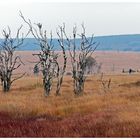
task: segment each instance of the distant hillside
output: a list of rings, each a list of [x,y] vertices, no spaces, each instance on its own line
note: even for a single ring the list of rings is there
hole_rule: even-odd
[[[94,39],[98,42],[100,42],[100,47],[99,45],[98,50],[112,50],[127,51],[140,51],[140,34],[136,34],[138,35],[121,35],[107,36],[97,37]]]
[[[100,43],[100,44],[97,49],[98,50],[106,50],[111,51],[115,50],[120,51],[140,51],[140,34],[135,34],[137,35],[119,35],[107,36],[103,36],[95,37],[94,39],[95,41]],[[27,38],[25,41],[24,45],[20,48],[18,49],[21,50],[38,50],[40,49],[35,40],[36,39],[31,38]],[[54,39],[53,42],[56,50],[60,50],[60,48],[58,44],[57,39]],[[76,41],[77,46],[78,45],[80,40],[78,38]],[[0,41],[2,41],[1,39]]]

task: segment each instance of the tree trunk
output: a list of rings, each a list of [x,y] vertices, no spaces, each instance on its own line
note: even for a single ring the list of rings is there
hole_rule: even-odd
[[[43,83],[44,87],[44,94],[46,97],[50,95],[51,87],[51,81],[49,80],[45,81],[44,79]]]
[[[3,88],[4,93],[5,92],[8,92],[10,89],[11,85],[9,80],[4,80],[2,84]]]
[[[50,94],[50,89],[46,89],[45,87],[44,92],[44,94],[47,98]]]
[[[56,96],[60,96],[61,95],[60,92],[61,85],[59,85],[61,84],[57,85]]]
[[[84,91],[84,81],[81,79],[77,80],[75,80],[74,85],[74,93],[77,95],[82,95]]]
[[[61,75],[60,80],[58,76],[57,88],[56,92],[56,96],[60,96],[61,95],[60,92],[61,87],[63,80],[63,76],[62,77]]]

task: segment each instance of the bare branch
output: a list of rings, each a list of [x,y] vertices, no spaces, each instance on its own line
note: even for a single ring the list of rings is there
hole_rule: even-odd
[[[24,75],[25,77],[26,72],[24,73],[20,76],[16,78],[14,78],[11,82],[11,84],[15,81],[23,77]]]

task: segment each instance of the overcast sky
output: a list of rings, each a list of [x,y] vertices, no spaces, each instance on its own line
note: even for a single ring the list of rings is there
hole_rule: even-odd
[[[9,25],[14,32],[20,25],[24,23],[20,17],[19,16],[19,11],[20,9],[26,18],[30,18],[33,23],[37,23],[39,22],[43,23],[44,28],[49,32],[52,30],[55,36],[56,27],[64,22],[66,23],[66,27],[69,34],[72,30],[72,26],[76,23],[79,28],[79,32],[80,30],[80,26],[83,21],[85,25],[87,30],[87,34],[88,36],[93,33],[97,36],[107,35],[124,34],[140,34],[140,3],[85,3],[56,3],[34,2],[27,2],[25,3],[20,0],[20,4],[19,2],[2,3],[4,2],[0,1],[0,31]],[[0,32],[0,36],[1,38],[1,34]],[[23,31],[25,32],[24,28]],[[25,28],[27,27],[26,25]]]

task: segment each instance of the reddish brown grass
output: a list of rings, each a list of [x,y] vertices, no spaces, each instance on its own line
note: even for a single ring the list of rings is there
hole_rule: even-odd
[[[43,89],[41,83],[42,79],[39,77],[26,77],[16,82],[9,93],[5,94],[0,90],[0,137],[140,137],[140,88],[134,84],[139,80],[140,75],[105,75],[104,77],[105,79],[112,78],[111,88],[109,92],[105,93],[99,79],[101,77],[98,75],[96,76],[88,77],[85,87],[85,92],[83,96],[78,97],[74,96],[72,88],[72,82],[71,77],[68,76],[64,78],[64,82],[62,88],[60,97],[55,97],[55,90],[53,89],[49,98],[45,98],[43,94]]]
[[[25,119],[13,119],[3,113],[0,114],[0,136],[3,137],[139,137],[140,135],[140,127],[139,123],[127,122],[119,122],[116,116],[112,116],[116,114],[111,114],[107,112],[99,112],[97,113],[93,113],[86,115],[83,116],[79,115],[75,115],[70,117],[62,118],[55,118],[48,116],[44,116],[35,118]]]

